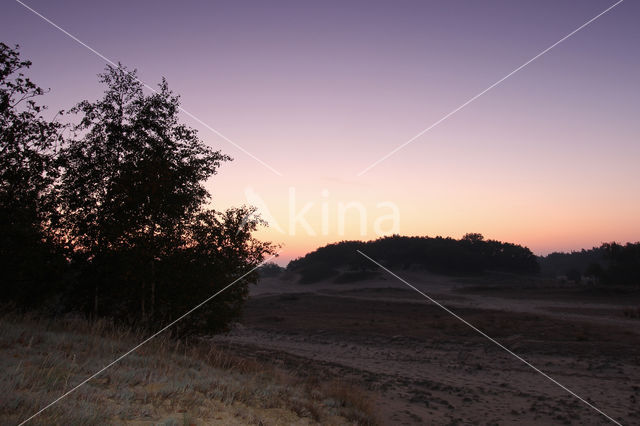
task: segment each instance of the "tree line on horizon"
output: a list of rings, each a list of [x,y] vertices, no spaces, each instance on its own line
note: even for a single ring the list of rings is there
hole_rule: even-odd
[[[448,237],[409,237],[396,235],[366,242],[360,241],[344,241],[326,245],[288,263],[286,270],[300,275],[300,283],[305,284],[330,279],[337,283],[365,280],[373,276],[378,267],[356,251],[361,251],[386,267],[394,269],[418,268],[434,273],[449,275],[476,275],[488,272],[499,272],[550,277],[563,277],[568,280],[579,283],[586,278],[592,282],[614,286],[640,286],[640,243],[604,243],[600,247],[568,253],[555,252],[545,256],[536,256],[528,248],[515,244],[486,239],[479,233],[468,233],[459,240]],[[275,276],[283,269],[274,264],[264,266],[264,276]]]
[[[540,257],[541,273],[548,276],[562,276],[569,280],[580,283],[584,278],[600,283],[608,285],[636,286],[640,285],[640,242],[622,244],[611,242],[587,250],[573,251],[569,253],[559,252],[550,253],[549,255]]]
[[[287,270],[299,273],[301,277],[301,283],[309,283],[335,277],[339,280],[367,276],[367,272],[375,271],[378,267],[356,251],[359,250],[387,267],[398,269],[419,268],[435,273],[450,275],[472,275],[490,271],[497,271],[524,274],[535,274],[539,272],[538,259],[528,248],[515,244],[486,239],[479,233],[469,233],[459,240],[448,237],[412,237],[395,235],[366,242],[358,241],[345,241],[324,246],[300,258],[291,261],[287,266]]]
[[[18,46],[12,47],[0,42],[0,270],[2,274],[0,301],[22,310],[38,309],[54,314],[77,312],[92,317],[108,317],[131,324],[146,325],[175,318],[256,266],[276,249],[272,244],[256,240],[252,234],[263,222],[254,215],[255,209],[244,206],[220,212],[207,207],[211,196],[204,185],[230,157],[205,145],[194,130],[179,121],[179,99],[163,79],[154,93],[146,96],[135,71],[109,66],[98,78],[105,89],[103,97],[94,101],[82,100],[66,114],[71,124],[43,118],[44,107],[36,101],[46,93],[24,74],[32,62],[20,59]],[[214,331],[223,328],[238,315],[248,294],[248,285],[257,281],[258,275],[254,271],[196,312],[182,325],[182,330]]]

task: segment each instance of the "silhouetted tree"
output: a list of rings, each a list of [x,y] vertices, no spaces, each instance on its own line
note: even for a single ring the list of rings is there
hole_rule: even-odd
[[[103,98],[95,102],[83,101],[71,111],[82,116],[73,136],[62,153],[63,170],[60,195],[60,209],[63,213],[60,233],[73,249],[73,258],[80,275],[77,288],[71,293],[74,306],[82,305],[87,312],[124,318],[132,321],[170,318],[201,301],[202,297],[240,272],[258,264],[264,255],[272,251],[272,245],[255,241],[250,232],[260,222],[243,220],[248,211],[241,209],[220,213],[202,209],[210,196],[203,184],[229,157],[209,148],[200,141],[195,131],[179,122],[179,99],[169,89],[164,79],[155,93],[146,96],[135,74],[121,67],[109,67],[99,80],[107,86]],[[210,329],[222,326],[236,315],[246,293],[246,285],[239,284],[225,293],[226,305],[214,303],[218,310],[204,309],[200,312]]]
[[[466,233],[462,238],[463,241],[474,242],[480,242],[484,241],[484,237],[482,234],[478,233]]]
[[[52,189],[56,174],[53,154],[60,137],[60,123],[45,120],[41,115],[45,107],[35,102],[45,92],[25,75],[24,71],[31,66],[31,62],[20,59],[18,47],[12,48],[0,42],[0,273],[2,277],[0,300],[11,301],[22,307],[35,307],[52,291],[54,278],[64,266],[64,260],[54,249],[44,228],[53,219]]]
[[[640,242],[623,245],[614,242],[602,244],[602,248],[605,253],[605,257],[608,262],[608,267],[604,273],[604,280],[607,284],[620,285],[640,285]]]
[[[248,285],[258,280],[258,273],[251,270],[276,249],[272,244],[259,241],[251,235],[262,222],[251,207],[235,208],[221,213],[204,207],[210,196],[204,184],[229,157],[204,145],[194,130],[179,122],[179,100],[163,80],[154,94],[145,95],[135,73],[120,67],[108,67],[99,80],[106,85],[104,96],[95,102],[82,101],[71,111],[81,117],[71,137],[63,141],[60,136],[62,127],[59,123],[46,121],[41,115],[43,108],[33,99],[45,93],[22,73],[32,63],[20,60],[18,51],[0,43],[0,270],[2,275],[0,301],[13,303],[22,308],[37,308],[45,301],[55,300],[56,311],[83,311],[93,316],[107,316],[132,323],[151,324],[152,320],[173,320],[230,283],[235,283],[180,325],[180,332],[204,332],[223,329],[237,316],[248,293]]]
[[[250,283],[256,283],[259,277],[258,269],[244,275],[262,262],[265,256],[273,254],[275,248],[272,244],[260,241],[252,237],[252,233],[261,225],[266,223],[258,218],[254,207],[239,207],[220,212],[212,210],[204,210],[192,216],[188,223],[183,246],[174,252],[169,260],[170,267],[164,270],[162,276],[164,280],[160,289],[160,307],[165,310],[161,315],[166,318],[172,318],[178,315],[186,306],[191,307],[211,296],[233,282],[231,286],[190,316],[189,321],[179,325],[182,334],[196,330],[216,331],[227,328],[228,324],[239,317],[244,302],[248,296],[248,287]]]

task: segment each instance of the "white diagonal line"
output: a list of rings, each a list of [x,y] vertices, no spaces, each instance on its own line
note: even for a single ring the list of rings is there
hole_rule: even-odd
[[[179,110],[212,132],[264,166],[274,173],[279,176],[283,176],[282,173],[277,170],[250,152],[227,137],[219,131],[208,124],[187,110],[180,106]],[[30,11],[60,31],[111,65],[117,68],[121,68],[120,65],[85,43],[52,21],[20,0],[15,1]],[[156,89],[146,83],[136,76],[133,77],[146,88],[155,93],[159,93]]]
[[[141,347],[157,336],[165,331],[207,303],[226,290],[257,269],[265,263],[278,256],[280,252],[278,252],[262,262],[220,290],[182,315],[122,355],[96,372],[74,387],[50,403],[28,418],[20,423],[18,426],[22,426],[75,391],[88,382]]]
[[[461,317],[411,284],[378,262],[359,250],[355,250],[361,255],[385,271],[411,288],[436,305],[469,327],[514,357],[561,388],[572,395],[597,412],[615,424],[622,426],[620,422],[617,421],[595,406],[584,399],[574,392],[515,353]]]
[[[384,161],[447,119],[507,79],[551,50],[592,23],[599,18],[623,2],[625,0],[620,0],[615,3],[568,34],[521,65],[488,87],[465,102],[405,142],[398,146],[376,161],[358,173],[357,176],[361,176],[380,163]]]

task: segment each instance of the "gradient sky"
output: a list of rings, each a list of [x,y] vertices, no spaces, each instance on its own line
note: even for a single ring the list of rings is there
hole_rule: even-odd
[[[109,58],[137,69],[142,80],[154,86],[165,75],[172,89],[182,96],[183,107],[282,173],[280,177],[186,115],[183,120],[199,130],[203,141],[234,157],[208,184],[214,196],[212,206],[220,209],[247,202],[247,191],[260,197],[285,233],[271,227],[258,235],[284,245],[281,263],[326,243],[350,238],[374,239],[373,221],[389,211],[375,207],[379,202],[393,202],[400,210],[400,234],[460,236],[467,232],[482,232],[486,237],[525,244],[538,254],[589,247],[608,241],[640,241],[640,96],[640,3],[626,1],[364,175],[360,171],[614,3],[610,0],[572,1],[398,1],[376,2],[113,1],[109,2],[25,0],[27,4]],[[67,109],[81,99],[96,99],[103,92],[96,79],[105,62],[18,3],[4,0],[0,17],[0,41],[20,45],[23,56],[34,61],[30,76],[51,91],[42,101],[54,109]],[[361,236],[355,212],[346,223],[346,235],[337,235],[337,205],[352,201],[361,202],[368,210],[367,235]],[[319,233],[311,238],[301,227],[289,233],[289,190],[295,187],[298,209],[307,202],[315,203],[305,218]],[[329,210],[329,234],[321,235],[322,204]]]

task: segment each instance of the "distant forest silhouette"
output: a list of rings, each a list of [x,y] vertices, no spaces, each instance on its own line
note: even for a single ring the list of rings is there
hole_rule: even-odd
[[[623,244],[614,243],[606,243],[588,250],[575,251],[570,253],[555,252],[540,258],[541,273],[550,276],[562,276],[571,281],[579,282],[586,278],[597,283],[612,285],[640,285],[640,242]]]
[[[471,233],[458,240],[448,237],[422,237],[390,236],[367,242],[357,241],[345,241],[324,246],[290,262],[285,269],[300,275],[300,283],[304,284],[327,280],[332,280],[337,283],[359,281],[372,277],[379,268],[355,251],[361,251],[387,267],[398,270],[416,268],[434,273],[448,275],[478,275],[487,272],[498,272],[559,278],[577,283],[587,281],[597,284],[628,286],[640,285],[640,243],[607,243],[593,249],[567,253],[556,252],[545,256],[537,257],[525,246],[492,240],[485,240],[481,234]],[[273,276],[277,272],[275,266],[271,266],[264,276]]]
[[[250,207],[231,208],[220,213],[205,206],[211,196],[203,185],[229,157],[206,146],[195,131],[179,122],[179,98],[170,91],[164,78],[154,93],[146,96],[135,71],[109,66],[99,78],[105,89],[103,98],[93,101],[82,100],[68,113],[72,124],[46,120],[42,114],[45,107],[35,102],[46,93],[23,73],[32,63],[21,59],[18,50],[0,42],[0,272],[2,276],[0,301],[22,310],[38,309],[51,314],[82,313],[92,318],[108,317],[130,324],[144,327],[174,319],[252,269],[275,250],[273,244],[257,241],[252,234],[261,223]],[[248,284],[257,282],[258,273],[253,271],[180,324],[180,332],[220,330],[237,317],[248,294]]]
[[[525,274],[534,274],[540,272],[537,257],[527,248],[519,245],[491,240],[485,240],[481,234],[471,233],[458,240],[447,237],[410,237],[394,235],[367,242],[355,241],[346,241],[327,245],[289,263],[286,269],[301,274],[301,283],[309,283],[334,277],[339,281],[354,279],[367,276],[366,272],[376,271],[379,267],[356,252],[359,250],[387,267],[396,269],[419,268],[435,273],[454,275],[466,275],[479,274],[489,270]]]

